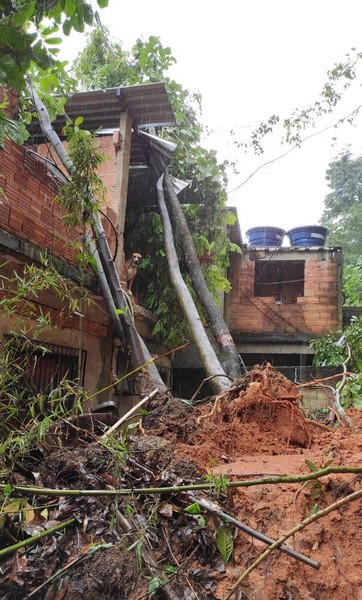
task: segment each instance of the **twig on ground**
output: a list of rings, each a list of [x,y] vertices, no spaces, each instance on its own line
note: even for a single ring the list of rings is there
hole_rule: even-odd
[[[100,437],[101,440],[105,439],[118,428],[134,413],[144,404],[151,399],[157,394],[159,390],[155,388],[149,395],[144,398],[136,405],[131,409],[123,416],[111,427]]]
[[[220,509],[214,504],[204,499],[200,499],[188,493],[189,498],[200,506],[215,514],[227,522],[232,524],[239,529],[257,539],[267,544],[274,544],[275,541],[259,532],[249,527],[243,523],[229,515]],[[317,562],[301,554],[286,546],[281,545],[279,549],[290,556],[316,569],[320,569],[320,564]]]
[[[0,557],[4,556],[13,552],[19,549],[27,546],[33,543],[38,541],[44,537],[50,535],[55,532],[65,528],[71,524],[75,522],[75,518],[72,517],[54,526],[26,539],[11,546],[4,548],[0,549]]]

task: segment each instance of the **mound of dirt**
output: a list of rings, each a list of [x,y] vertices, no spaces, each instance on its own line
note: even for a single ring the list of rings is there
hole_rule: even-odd
[[[172,400],[158,410],[157,416],[153,413],[145,419],[144,427],[151,432],[173,440],[180,455],[185,458],[196,461],[200,468],[236,457],[241,454],[277,454],[298,452],[298,448],[309,448],[312,436],[310,425],[305,418],[301,405],[301,398],[295,385],[268,365],[257,367],[243,377],[229,390],[194,410],[180,401]]]

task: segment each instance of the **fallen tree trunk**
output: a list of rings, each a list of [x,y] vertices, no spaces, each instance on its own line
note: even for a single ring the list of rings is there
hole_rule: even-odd
[[[171,224],[164,197],[163,182],[163,176],[157,181],[157,195],[161,218],[163,226],[165,251],[167,257],[171,280],[188,322],[192,337],[207,375],[212,376],[218,376],[213,379],[213,385],[217,393],[224,391],[230,387],[230,382],[225,375],[224,371],[208,338],[191,295],[182,277],[174,244]]]
[[[102,225],[98,210],[96,216],[91,225],[93,235],[97,248],[97,253],[93,246],[91,254],[101,263],[103,269],[97,269],[96,273],[103,296],[112,321],[116,325],[113,312],[117,313],[117,318],[120,322],[124,334],[123,336],[117,324],[115,328],[118,337],[126,343],[129,354],[131,370],[133,370],[146,364],[150,358],[149,353],[145,354],[143,345],[141,343],[139,334],[136,330],[132,316],[126,301],[108,244],[107,238]],[[64,166],[70,174],[74,173],[74,166],[58,136],[52,126],[48,112],[44,104],[29,86],[32,99],[36,108],[39,120],[43,133],[53,147]],[[156,368],[153,364],[152,372],[148,370],[150,383],[145,382],[145,388],[150,390],[156,387],[162,390],[167,390]],[[110,301],[111,297],[115,306]],[[153,378],[157,371],[157,377]]]
[[[233,339],[229,331],[228,327],[207,286],[205,280],[190,231],[183,211],[178,200],[177,196],[167,171],[166,170],[164,180],[164,187],[173,218],[180,233],[180,238],[186,261],[194,289],[204,310],[209,327],[221,352],[220,361],[226,374],[235,379],[241,377],[239,354]]]

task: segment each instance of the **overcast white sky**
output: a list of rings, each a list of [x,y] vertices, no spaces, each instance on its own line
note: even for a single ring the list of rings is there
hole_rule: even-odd
[[[264,162],[284,152],[288,148],[279,146],[276,135],[265,155],[256,157],[237,149],[230,134],[231,129],[237,130],[239,140],[246,139],[249,131],[273,113],[286,117],[291,109],[315,102],[326,77],[326,72],[353,47],[362,50],[362,4],[360,0],[225,0],[219,3],[208,0],[181,0],[177,2],[162,0],[140,0],[131,3],[123,0],[110,0],[109,7],[100,11],[102,22],[108,26],[114,39],[122,40],[125,49],[130,49],[138,37],[160,36],[163,46],[170,46],[177,63],[171,75],[187,89],[201,92],[203,100],[202,120],[213,132],[204,145],[217,149],[219,160],[237,161],[240,174],[229,174],[229,190],[233,189],[249,176],[251,172]],[[336,146],[332,147],[330,141],[333,133],[317,136],[285,158],[261,169],[248,183],[229,195],[229,205],[237,205],[242,231],[257,225],[270,225],[288,229],[299,225],[316,224],[322,214],[324,197],[329,191],[325,181],[325,172],[331,159],[349,142],[353,143],[352,149],[357,155],[362,154],[361,117],[355,127],[343,127]],[[362,102],[361,87],[357,86],[338,113],[340,117]],[[80,48],[81,39],[74,36],[64,44],[67,59]],[[321,128],[335,120],[332,116]]]

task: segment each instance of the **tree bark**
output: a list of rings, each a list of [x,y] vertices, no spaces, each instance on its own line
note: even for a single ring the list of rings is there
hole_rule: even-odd
[[[93,236],[96,242],[97,252],[93,246],[91,254],[95,256],[97,263],[104,268],[97,270],[96,274],[105,303],[116,332],[122,342],[126,342],[126,348],[129,353],[130,365],[132,370],[146,364],[151,358],[149,352],[145,353],[145,348],[137,331],[123,291],[120,282],[110,251],[98,211],[95,221],[91,225]],[[40,124],[44,134],[55,150],[65,168],[71,175],[74,170],[74,166],[58,136],[52,126],[47,109],[37,95],[29,88],[33,102],[36,107]],[[157,387],[163,391],[167,389],[154,365],[150,365],[152,369],[148,369],[149,379],[149,387],[146,382],[145,389]],[[121,314],[116,313],[116,309],[122,310]],[[115,313],[117,317],[117,322],[114,317]]]
[[[206,318],[211,331],[220,350],[220,361],[226,373],[235,380],[241,376],[240,367],[240,359],[239,354],[233,339],[229,331],[228,327],[207,286],[186,219],[167,171],[165,171],[164,187],[171,211],[172,216],[180,233],[181,242],[194,289],[205,312]]]
[[[165,250],[169,267],[171,280],[186,317],[188,321],[191,333],[202,363],[208,376],[221,375],[213,380],[213,384],[217,393],[224,391],[230,387],[230,382],[225,375],[224,371],[208,338],[191,295],[182,277],[174,244],[171,224],[164,197],[163,183],[164,175],[157,181],[157,194],[160,213],[163,225]]]

